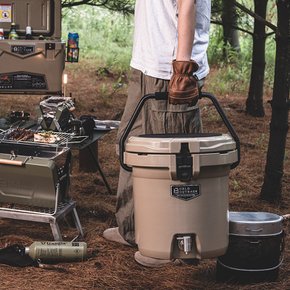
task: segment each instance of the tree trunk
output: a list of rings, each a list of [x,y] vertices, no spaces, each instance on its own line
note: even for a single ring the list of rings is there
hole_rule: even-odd
[[[234,29],[233,26],[237,26],[237,22],[238,16],[236,12],[236,8],[234,4],[236,0],[223,0],[222,3],[222,15],[223,35],[224,45],[226,48],[227,44],[229,44],[231,48],[235,51],[239,52],[240,50],[239,35],[238,30]]]
[[[272,110],[272,115],[270,127],[270,136],[267,155],[267,160],[265,170],[264,182],[262,187],[261,194],[261,199],[272,201],[281,199],[282,193],[282,188],[283,166],[288,128],[289,97],[290,79],[290,0],[277,0],[278,16],[278,21],[276,37],[276,42],[277,46],[276,51],[275,74],[273,93],[273,97],[271,102]]]
[[[265,114],[263,104],[263,88],[264,82],[265,64],[265,44],[266,40],[265,23],[262,22],[255,19],[254,23],[253,44],[252,63],[250,84],[249,88],[248,97],[246,103],[246,112],[251,115],[257,117],[263,117]],[[266,13],[268,0],[254,0],[255,8],[255,13],[262,17],[264,19],[266,19]]]

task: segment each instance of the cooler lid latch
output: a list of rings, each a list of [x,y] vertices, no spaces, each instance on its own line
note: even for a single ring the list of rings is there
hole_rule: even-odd
[[[181,181],[183,182],[190,181],[192,178],[193,160],[190,152],[188,143],[181,143],[181,147],[180,152],[176,154],[176,179]]]

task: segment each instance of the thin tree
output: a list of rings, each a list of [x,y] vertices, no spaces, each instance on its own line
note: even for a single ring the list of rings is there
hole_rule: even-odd
[[[235,28],[237,25],[238,16],[236,11],[235,0],[222,0],[222,17],[221,15],[223,30],[223,37],[225,50],[224,51],[225,56],[227,53],[227,46],[229,45],[232,50],[238,52],[240,52],[239,31]]]
[[[266,20],[266,13],[268,0],[254,0],[255,12],[254,12],[247,8],[243,5],[236,1],[235,2],[235,6],[254,18],[254,29],[253,33],[250,33],[253,39],[252,65],[248,97],[246,101],[246,111],[251,115],[257,117],[263,117],[265,113],[264,112],[263,102],[265,66],[265,46],[266,38],[272,34],[276,32],[276,26]],[[269,27],[273,31],[267,34],[266,35],[265,26]]]
[[[265,46],[266,38],[276,31],[276,26],[266,20],[266,13],[268,0],[254,0],[255,11],[254,12],[235,0],[222,0],[222,13],[220,12],[219,8],[221,4],[218,0],[214,1],[215,14],[222,14],[222,21],[220,21],[213,19],[212,23],[223,25],[224,37],[224,43],[228,43],[231,36],[235,31],[235,37],[237,37],[237,32],[239,30],[252,36],[253,41],[252,64],[248,96],[246,103],[246,112],[253,116],[260,117],[264,117],[263,96],[264,92],[263,88],[264,86],[265,64],[266,66],[265,57]],[[238,8],[246,14],[254,18],[254,27],[253,31],[238,24],[238,15],[235,8]],[[270,33],[266,34],[265,26],[267,26],[273,30]]]
[[[265,69],[266,63],[265,58],[266,32],[266,27],[264,22],[255,19],[254,22],[253,43],[252,62],[251,75],[249,88],[248,97],[246,101],[246,112],[253,116],[260,117],[264,117],[265,114],[263,104],[263,92]],[[255,13],[260,16],[264,19],[266,19],[266,15],[267,7],[268,0],[254,0],[255,8]]]
[[[282,195],[282,180],[284,168],[284,163],[287,133],[289,129],[288,121],[290,104],[289,100],[290,78],[290,0],[277,0],[277,8],[278,20],[276,36],[276,51],[275,72],[273,94],[271,102],[272,112],[270,127],[270,135],[265,170],[264,181],[261,192],[261,197],[262,199],[271,201],[280,199]]]

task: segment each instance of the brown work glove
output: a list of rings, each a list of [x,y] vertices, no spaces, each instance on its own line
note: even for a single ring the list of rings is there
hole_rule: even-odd
[[[196,78],[192,74],[198,70],[198,64],[194,60],[186,61],[178,61],[174,60],[172,63],[173,67],[173,74],[169,83],[169,89],[168,87],[169,95],[169,104],[188,104],[192,106],[196,104],[198,100],[199,94],[198,86]]]

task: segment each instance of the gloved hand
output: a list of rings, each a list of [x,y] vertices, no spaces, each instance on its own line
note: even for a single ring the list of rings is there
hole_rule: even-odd
[[[173,67],[173,74],[169,83],[169,89],[168,87],[169,95],[169,104],[184,104],[186,103],[192,106],[196,104],[198,100],[199,94],[198,86],[196,78],[192,74],[198,70],[198,64],[194,60],[186,61],[178,61],[174,60],[172,63]]]

